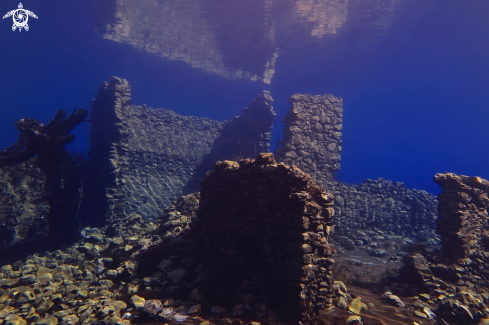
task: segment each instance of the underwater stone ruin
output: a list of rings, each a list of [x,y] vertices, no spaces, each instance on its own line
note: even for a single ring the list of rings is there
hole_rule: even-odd
[[[245,155],[253,157],[260,152],[268,152],[270,146],[271,130],[275,115],[272,105],[273,101],[267,90],[258,95],[248,108],[243,109],[241,116],[222,122],[191,116],[181,116],[170,110],[149,108],[145,105],[139,106],[130,104],[131,89],[127,81],[113,76],[109,81],[102,84],[92,104],[89,156],[93,171],[93,183],[98,183],[91,192],[94,193],[88,200],[104,207],[100,213],[106,215],[105,220],[110,222],[137,215],[148,221],[155,221],[172,200],[181,195],[199,191],[199,182],[217,160],[236,159]]]
[[[181,116],[169,110],[132,105],[130,101],[131,91],[127,80],[114,77],[101,85],[92,105],[89,162],[84,165],[84,193],[81,212],[83,223],[98,226],[112,223],[115,228],[123,229],[114,220],[142,218],[149,222],[154,222],[177,196],[198,191],[200,180],[217,160],[255,157],[258,152],[269,152],[270,131],[275,115],[270,94],[265,91],[258,95],[248,108],[243,109],[241,115],[224,122],[189,116]],[[350,249],[368,242],[363,233],[356,234],[355,229],[375,228],[390,235],[408,236],[426,242],[437,241],[434,231],[434,221],[437,216],[436,198],[427,192],[405,189],[402,184],[381,180],[367,181],[363,184],[348,185],[334,180],[340,167],[342,116],[342,100],[331,95],[316,96],[306,95],[295,95],[290,99],[291,107],[284,121],[285,125],[282,147],[277,150],[277,161],[296,165],[311,176],[317,183],[325,187],[334,194],[337,221],[344,233],[349,234],[348,238],[337,238],[340,244]]]
[[[333,226],[332,196],[317,186],[308,175],[295,167],[275,162],[271,153],[258,155],[256,160],[226,161],[217,163],[212,171],[208,173],[201,183],[200,204],[197,214],[198,221],[190,232],[196,236],[196,255],[209,270],[215,290],[235,290],[245,281],[257,277],[261,279],[268,302],[267,309],[275,309],[282,319],[307,321],[322,313],[326,313],[332,311],[332,297],[333,291],[332,266],[334,262],[331,258],[333,249],[327,241]]]
[[[372,235],[364,234],[366,229],[373,228],[388,235],[403,236],[431,244],[438,244],[438,239],[435,230],[435,221],[438,215],[436,197],[425,191],[406,189],[403,183],[388,181],[380,178],[376,180],[367,180],[362,184],[345,184],[336,180],[336,175],[339,171],[342,147],[343,102],[341,98],[330,95],[293,95],[290,99],[290,109],[284,119],[284,137],[280,142],[282,146],[276,150],[276,160],[298,167],[305,172],[309,173],[314,181],[328,189],[335,197],[334,203],[337,231],[334,237],[340,245],[350,250],[372,242]]]
[[[92,105],[89,161],[83,161],[85,180],[82,201],[82,222],[91,225],[81,231],[82,238],[70,246],[39,256],[29,256],[23,261],[0,268],[0,320],[12,314],[32,322],[44,318],[85,322],[94,321],[129,324],[122,313],[131,307],[129,319],[169,321],[176,317],[216,314],[263,319],[293,320],[312,323],[318,317],[331,311],[335,292],[332,275],[334,241],[348,249],[371,252],[370,246],[387,239],[400,240],[402,235],[431,244],[437,244],[434,232],[438,201],[427,192],[406,189],[403,184],[377,179],[355,185],[339,183],[334,177],[340,166],[342,115],[342,100],[333,96],[294,95],[291,99],[291,109],[285,119],[285,135],[276,162],[269,152],[272,124],[275,117],[269,92],[262,91],[239,116],[223,122],[190,116],[181,116],[172,111],[132,105],[130,85],[125,79],[114,77],[101,85]],[[8,194],[1,197],[10,210],[4,209],[4,215],[24,215],[17,202],[24,199],[39,202],[38,208],[12,228],[27,239],[38,227],[30,221],[42,222],[43,207],[52,208],[40,201],[43,183],[27,199],[25,189],[30,181],[26,174],[16,177],[26,166],[13,166],[2,169]],[[38,308],[39,302],[32,303],[32,312],[24,316],[19,309],[33,287],[45,295],[43,302],[50,308]],[[380,256],[381,248],[372,252],[384,260],[398,262],[397,250]],[[65,312],[58,294],[69,304],[81,304],[86,310],[81,313],[70,307]],[[158,310],[159,299],[166,299],[175,303]],[[51,276],[55,290],[48,293],[45,279]],[[333,215],[340,226],[333,238]],[[74,283],[66,290],[62,289],[65,280]],[[4,299],[10,299],[11,305],[1,307]]]
[[[293,95],[290,99],[290,108],[286,116],[282,121],[284,122],[284,137],[281,142],[282,146],[276,150],[276,160],[282,162],[296,166],[309,173],[318,184],[325,184],[333,180],[335,175],[340,169],[340,163],[342,147],[342,133],[343,103],[342,99],[331,95],[318,96],[306,95]]]
[[[48,221],[49,207],[49,203],[44,194],[45,180],[45,176],[39,169],[27,163],[0,168],[0,250],[6,249],[16,244],[30,240],[34,238],[47,236],[49,225]]]
[[[441,185],[442,193],[437,197],[440,203],[439,208],[440,216],[437,221],[437,233],[440,235],[443,248],[442,252],[455,263],[468,265],[472,268],[484,274],[484,278],[489,275],[488,268],[489,264],[482,264],[489,256],[489,217],[488,213],[489,203],[489,181],[478,177],[471,177],[449,173],[444,174],[435,174],[434,181]]]
[[[400,236],[432,245],[439,244],[439,238],[435,231],[436,227],[435,223],[438,216],[438,202],[435,196],[425,191],[406,188],[402,182],[392,182],[380,178],[376,180],[365,180],[362,184],[348,185],[336,181],[328,183],[328,190],[335,195],[335,222],[337,231],[335,235],[341,245],[347,248],[352,248],[372,242],[372,236],[368,235],[361,231],[354,232],[358,229],[377,229],[391,236]]]
[[[18,120],[14,124],[19,133],[17,142],[0,152],[0,189],[0,250],[6,249],[16,245],[33,246],[32,241],[45,239],[56,240],[60,242],[78,237],[78,211],[81,198],[82,186],[80,170],[76,161],[65,149],[65,145],[74,141],[74,135],[70,134],[71,130],[84,121],[89,112],[83,109],[75,110],[67,117],[65,110],[58,110],[51,121],[45,125],[39,121],[28,117]]]
[[[155,221],[178,195],[196,192],[200,187],[199,182],[218,160],[233,160],[255,157],[258,152],[268,152],[270,147],[271,128],[275,115],[270,94],[265,91],[258,95],[248,107],[243,109],[240,116],[222,122],[191,116],[181,116],[169,110],[132,105],[130,84],[125,80],[115,76],[101,85],[92,103],[89,160],[82,163],[84,191],[81,203],[80,218],[83,225],[102,226],[109,224],[117,234],[140,218],[150,223]],[[361,185],[344,184],[335,180],[335,176],[340,166],[342,115],[342,100],[331,95],[316,96],[306,95],[293,95],[290,101],[291,107],[286,118],[282,147],[277,150],[276,161],[294,164],[311,175],[312,179],[329,190],[335,197],[334,205],[338,227],[334,239],[343,247],[354,250],[372,242],[372,235],[364,232],[371,227],[376,234],[391,236],[407,236],[415,240],[433,244],[438,243],[434,223],[437,216],[437,202],[435,197],[427,192],[407,189],[402,184],[383,180],[367,180]],[[1,228],[8,232],[9,239],[5,239],[5,247],[46,231],[43,213],[24,213],[23,207],[14,208],[10,203],[9,217],[4,217]],[[11,215],[21,216],[20,220],[12,219]],[[29,214],[31,221],[23,218]]]
[[[403,294],[418,294],[419,298],[413,304],[416,311],[422,312],[424,308],[432,308],[439,317],[451,324],[487,324],[489,320],[489,310],[486,306],[489,302],[489,270],[489,248],[488,244],[489,236],[488,212],[489,204],[489,181],[478,177],[471,177],[449,173],[435,174],[434,181],[441,186],[442,191],[439,195],[439,210],[440,216],[437,222],[437,233],[441,236],[442,249],[432,252],[428,251],[422,246],[414,245],[410,247],[411,253],[403,258],[404,265],[397,279],[402,285],[395,284],[391,286],[393,290]]]

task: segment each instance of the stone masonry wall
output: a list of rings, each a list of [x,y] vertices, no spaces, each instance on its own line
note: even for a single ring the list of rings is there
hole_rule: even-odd
[[[192,225],[192,232],[196,237],[196,254],[210,271],[220,289],[234,292],[245,280],[258,278],[265,284],[268,309],[277,310],[280,316],[288,320],[298,320],[307,321],[320,313],[330,311],[332,307],[332,248],[328,243],[328,236],[333,226],[332,196],[317,186],[308,175],[295,167],[275,162],[272,154],[261,153],[255,160],[247,159],[238,162],[230,161],[221,161],[216,164],[213,171],[208,172],[202,183],[197,225]]]
[[[328,190],[335,195],[335,211],[337,228],[349,236],[351,241],[361,245],[368,243],[369,238],[356,238],[351,230],[356,229],[380,229],[388,234],[417,239],[425,243],[436,237],[435,230],[435,222],[438,215],[437,208],[438,202],[434,196],[425,191],[407,189],[402,182],[392,182],[380,178],[376,180],[366,179],[363,184],[349,185],[338,182],[331,182]]]
[[[37,168],[28,165],[31,163],[23,163],[18,165],[0,168],[0,250],[5,249],[22,242],[35,239],[40,236],[46,236],[49,226],[48,218],[49,208],[48,202],[44,197],[44,181],[45,177],[41,171]]]
[[[478,177],[471,177],[449,173],[439,173],[434,176],[434,181],[441,186],[442,191],[439,195],[439,218],[436,223],[436,232],[440,235],[442,244],[441,250],[433,252],[425,250],[423,246],[411,246],[409,255],[403,257],[404,265],[397,280],[405,284],[397,288],[416,289],[424,294],[423,301],[428,301],[439,319],[442,318],[447,324],[483,324],[489,322],[489,311],[486,306],[489,301],[488,285],[489,269],[489,217],[488,213],[489,205],[489,181]],[[422,309],[427,304],[418,300],[413,303],[414,308]]]
[[[343,102],[341,98],[330,95],[317,96],[307,95],[293,95],[289,101],[291,106],[284,120],[284,137],[282,141],[282,147],[276,150],[277,161],[296,166],[309,173],[318,184],[323,184],[334,179],[333,175],[340,170],[340,162],[342,147],[342,132]]]
[[[440,216],[437,222],[437,232],[441,237],[444,252],[446,256],[455,261],[475,267],[481,270],[485,270],[489,269],[489,263],[486,261],[489,256],[489,217],[488,213],[489,205],[489,181],[476,177],[471,177],[448,173],[444,174],[435,174],[434,181],[440,185],[443,191],[439,195],[439,212]],[[485,271],[488,276],[489,272]]]
[[[309,173],[317,183],[324,186],[335,195],[335,209],[337,217],[337,233],[347,234],[347,246],[352,248],[355,241],[359,246],[368,243],[364,238],[357,238],[351,230],[374,228],[396,235],[407,236],[424,241],[436,241],[435,226],[435,220],[438,215],[436,197],[424,191],[406,189],[403,183],[387,181],[380,178],[376,180],[367,180],[361,184],[345,184],[335,180],[335,175],[340,169],[340,158],[342,147],[341,136],[343,111],[342,104],[342,99],[329,95],[318,96],[306,95],[293,95],[290,99],[290,109],[284,119],[284,137],[281,141],[282,147],[276,150],[277,161],[295,165],[305,172]]]
[[[242,142],[242,150],[257,146],[257,150],[267,151],[274,115],[271,98],[267,92],[260,93],[250,107],[242,110],[242,116],[223,122],[191,116],[181,116],[170,110],[149,108],[145,105],[137,106],[130,103],[131,89],[127,81],[113,76],[109,81],[102,84],[92,104],[89,157],[92,164],[93,183],[102,185],[92,191],[91,201],[103,206],[107,221],[137,215],[154,222],[175,197],[200,190],[197,184],[218,159],[232,159],[239,154],[239,138]],[[229,129],[234,131],[232,137],[224,132]]]

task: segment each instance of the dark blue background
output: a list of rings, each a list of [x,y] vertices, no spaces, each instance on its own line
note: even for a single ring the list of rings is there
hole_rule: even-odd
[[[407,186],[438,193],[438,187],[431,179],[436,172],[451,172],[488,178],[489,98],[489,1],[418,0],[404,1],[387,32],[366,28],[355,14],[355,1],[349,1],[347,21],[334,37],[325,37],[306,46],[287,43],[287,36],[277,36],[279,51],[275,74],[270,85],[244,80],[227,80],[191,67],[186,63],[168,60],[136,50],[127,45],[105,40],[94,33],[90,6],[83,0],[22,1],[24,8],[36,13],[40,19],[29,18],[30,31],[11,32],[12,18],[0,20],[0,147],[5,147],[15,142],[18,134],[13,125],[12,115],[19,118],[27,116],[48,122],[57,109],[88,108],[99,85],[113,75],[128,79],[132,87],[132,103],[174,109],[178,114],[204,116],[222,121],[238,114],[263,89],[271,90],[279,120],[284,117],[288,107],[288,98],[294,93],[331,94],[344,98],[344,120],[341,180],[352,183],[362,182],[366,178],[383,177],[388,180],[403,181]],[[69,150],[87,150],[89,123],[76,128],[77,138]],[[18,7],[18,0],[0,0],[0,16]],[[275,128],[282,128],[278,121]]]

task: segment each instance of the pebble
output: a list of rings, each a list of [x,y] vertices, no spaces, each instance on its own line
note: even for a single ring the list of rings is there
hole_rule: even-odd
[[[348,307],[348,302],[346,298],[346,297],[341,296],[343,297],[340,297],[337,303],[337,306],[343,309],[347,309]]]
[[[147,300],[144,302],[143,311],[145,311],[151,314],[155,315],[162,311],[163,309],[163,305],[161,301],[162,300],[151,299],[153,300]]]
[[[405,307],[405,305],[398,296],[391,294],[393,293],[387,292],[382,296],[382,299],[391,305],[403,308]]]
[[[215,306],[211,308],[211,312],[214,314],[219,315],[224,314],[226,312],[226,308],[222,306]]]
[[[362,308],[362,304],[361,297],[356,297],[356,298],[352,300],[348,306],[348,310],[353,313],[356,314],[360,314]]]
[[[361,317],[357,315],[352,315],[348,317],[347,322],[348,325],[360,325],[362,324],[361,319]]]
[[[174,285],[179,284],[182,279],[184,278],[187,273],[185,270],[180,268],[181,269],[177,269],[170,272],[168,272],[168,277],[172,282]]]
[[[175,314],[174,316],[173,314],[173,319],[174,317],[175,321],[179,322],[183,322],[184,321],[188,318],[190,317],[186,315]]]
[[[62,320],[61,324],[64,325],[74,325],[79,322],[79,318],[75,315],[68,315],[63,317],[62,316]]]
[[[143,308],[145,305],[145,299],[137,295],[135,295],[131,297],[129,301],[138,309]]]
[[[54,325],[58,324],[58,320],[55,316],[49,315],[51,316],[48,316],[39,320],[34,324],[38,325]]]
[[[21,317],[17,315],[13,314],[14,315],[9,315],[5,320],[5,325],[26,325],[26,320]]]
[[[189,308],[186,313],[189,315],[193,316],[198,315],[201,313],[202,309],[200,304],[196,304]]]

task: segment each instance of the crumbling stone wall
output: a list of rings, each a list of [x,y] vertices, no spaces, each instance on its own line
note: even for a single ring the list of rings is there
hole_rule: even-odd
[[[103,207],[100,212],[106,215],[106,221],[137,215],[154,222],[174,198],[181,195],[198,191],[200,181],[218,159],[233,159],[239,155],[240,142],[242,153],[252,153],[255,149],[268,152],[268,143],[271,136],[270,132],[275,114],[272,105],[272,100],[268,92],[261,92],[248,108],[242,110],[242,115],[224,122],[191,116],[181,116],[170,110],[150,108],[146,106],[138,106],[130,104],[131,88],[127,81],[113,76],[109,81],[102,84],[92,104],[89,157],[92,165],[93,184],[103,184],[93,190],[87,200]]]
[[[478,177],[471,177],[450,173],[436,174],[433,181],[441,185],[442,191],[439,196],[439,212],[440,216],[437,222],[437,233],[441,236],[441,240],[444,254],[451,259],[461,264],[466,264],[481,271],[489,268],[489,263],[485,264],[485,260],[489,257],[489,217],[488,213],[489,203],[489,181]],[[489,275],[488,271],[484,272]]]
[[[261,153],[255,160],[247,159],[238,162],[230,161],[219,161],[201,183],[200,204],[197,215],[198,221],[192,227],[192,232],[196,237],[196,254],[210,270],[217,286],[221,289],[234,292],[244,281],[253,278],[261,278],[266,285],[266,295],[271,307],[289,320],[309,320],[317,314],[330,311],[332,307],[332,248],[328,243],[328,237],[333,225],[332,196],[317,186],[308,175],[295,167],[275,162],[272,154]]]
[[[336,225],[339,230],[350,237],[350,241],[362,245],[370,242],[368,238],[356,238],[351,229],[380,229],[389,234],[412,238],[424,242],[432,241],[437,238],[435,231],[435,222],[438,215],[437,210],[438,201],[435,196],[425,191],[407,189],[402,182],[392,182],[380,178],[376,180],[366,179],[363,184],[347,185],[340,182],[330,182],[328,190],[335,195],[335,205]]]
[[[342,99],[329,95],[318,96],[306,95],[293,95],[290,100],[290,109],[284,119],[284,137],[281,141],[282,147],[276,150],[277,161],[295,165],[305,172],[309,173],[317,183],[324,186],[335,195],[335,201],[334,206],[337,218],[336,222],[337,234],[346,234],[346,246],[353,248],[355,241],[359,246],[368,243],[368,238],[356,238],[352,229],[377,229],[397,235],[406,236],[426,242],[436,243],[437,237],[435,233],[435,221],[438,215],[436,197],[424,191],[406,189],[403,183],[387,181],[383,179],[373,180],[366,180],[361,184],[346,184],[334,180],[336,174],[340,169],[340,159],[342,147],[341,136],[343,111],[342,104]]]
[[[284,137],[281,142],[282,147],[276,150],[277,161],[296,166],[309,173],[318,184],[325,184],[334,179],[334,175],[340,170],[340,162],[342,147],[342,131],[343,103],[342,99],[331,95],[316,96],[302,95],[292,95],[289,101],[291,107],[284,119]]]
[[[44,188],[45,175],[39,170],[40,169],[30,166],[30,162],[7,167],[0,168],[0,250],[8,248],[13,245],[47,235],[49,224],[48,220],[49,208],[49,204],[45,197]]]
[[[414,246],[410,247],[410,254],[403,258],[404,266],[400,271],[398,281],[408,284],[407,289],[418,288],[430,302],[437,305],[429,307],[436,312],[437,316],[452,324],[480,324],[489,321],[489,312],[486,305],[489,301],[488,282],[489,271],[488,252],[489,233],[488,216],[489,201],[488,197],[489,189],[489,181],[478,177],[471,177],[449,173],[435,174],[434,181],[441,186],[442,191],[439,195],[439,218],[436,223],[436,231],[441,237],[442,247],[441,251],[429,252],[424,247]],[[415,300],[414,307],[422,309],[425,303]]]

